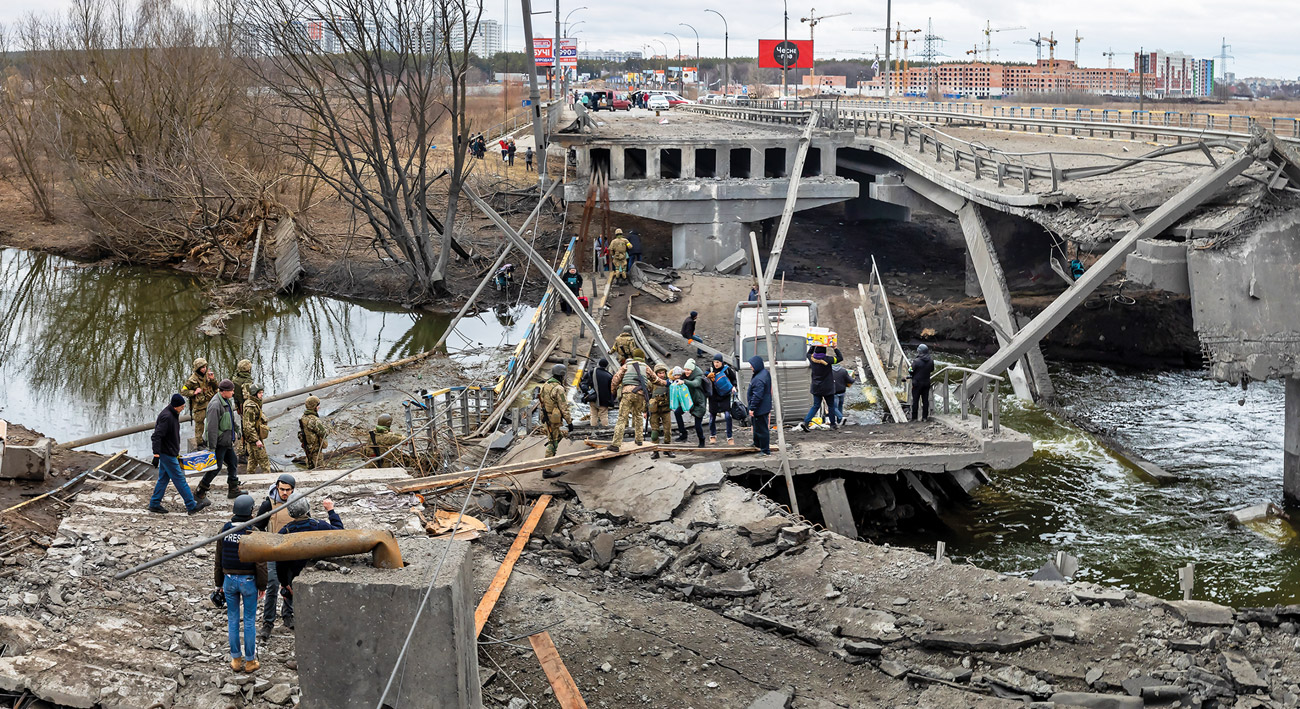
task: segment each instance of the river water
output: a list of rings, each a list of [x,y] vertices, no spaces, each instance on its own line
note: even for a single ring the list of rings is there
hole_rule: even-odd
[[[1005,398],[1003,422],[1035,438],[1035,457],[1013,470],[993,473],[993,483],[979,491],[974,505],[952,510],[941,533],[891,540],[932,552],[935,538],[943,538],[953,558],[1007,573],[1032,573],[1059,549],[1080,557],[1079,577],[1171,598],[1179,596],[1175,570],[1188,563],[1197,564],[1197,597],[1241,605],[1297,602],[1300,597],[1300,548],[1280,523],[1253,528],[1232,528],[1226,519],[1229,512],[1258,502],[1281,500],[1283,388],[1280,382],[1253,385],[1245,394],[1194,371],[1142,372],[1069,364],[1054,367],[1053,375],[1064,415],[1112,429],[1118,441],[1187,481],[1161,487],[1145,479],[1089,435],[1052,413]],[[222,377],[233,372],[238,359],[248,357],[270,392],[297,388],[355,367],[425,351],[435,343],[450,319],[444,315],[409,311],[391,305],[303,295],[271,298],[229,321],[226,336],[208,338],[195,331],[208,306],[198,277],[117,266],[86,266],[52,256],[0,248],[0,416],[65,440],[152,420],[170,393],[178,389],[196,355],[208,358]],[[527,326],[531,311],[525,307],[465,320],[448,342],[452,355],[468,360],[484,357],[480,348],[514,343]],[[98,451],[148,452],[148,434],[92,446]]]
[[[201,278],[170,272],[118,266],[86,265],[50,255],[0,248],[0,416],[63,441],[153,420],[188,375],[195,357],[207,358],[220,378],[234,374],[238,360],[248,358],[267,393],[292,390],[366,365],[424,352],[435,344],[451,320],[449,315],[407,310],[394,305],[310,295],[272,297],[229,319],[224,336],[207,337],[195,330],[209,309]],[[485,356],[482,348],[515,343],[530,321],[530,305],[464,318],[445,345],[451,354],[469,363]],[[148,433],[89,446],[90,451],[113,452],[125,448],[135,454],[149,453]]]

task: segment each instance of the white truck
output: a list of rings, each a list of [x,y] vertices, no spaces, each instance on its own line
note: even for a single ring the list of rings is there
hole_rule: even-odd
[[[776,340],[776,362],[769,355],[765,328],[760,320],[761,309],[759,302],[741,302],[735,307],[735,351],[738,356],[738,369],[740,377],[740,394],[746,393],[752,373],[748,360],[757,353],[776,376],[781,399],[783,419],[801,421],[812,405],[810,364],[807,358],[806,336],[809,328],[817,326],[818,309],[816,302],[805,300],[768,301],[768,315]]]

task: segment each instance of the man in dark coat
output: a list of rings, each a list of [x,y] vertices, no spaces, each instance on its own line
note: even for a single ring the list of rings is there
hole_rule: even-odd
[[[753,433],[754,445],[759,448],[762,455],[770,455],[770,433],[769,416],[772,410],[771,373],[765,368],[762,358],[756,355],[748,360],[753,372],[747,392],[747,405],[754,428]]]
[[[931,379],[934,369],[934,362],[927,345],[922,344],[918,346],[918,355],[911,364],[910,375],[912,381],[911,390],[910,420],[917,421],[919,404],[921,420],[928,421],[930,403]]]
[[[186,398],[180,394],[173,394],[168,405],[159,413],[151,440],[154,466],[159,470],[157,482],[150,500],[149,511],[162,514],[169,512],[161,503],[169,481],[176,487],[182,498],[189,514],[194,514],[211,505],[211,500],[205,499],[195,500],[179,462],[180,438],[179,414],[186,405]]]
[[[834,348],[834,355],[829,354],[824,346],[814,346],[809,348],[807,355],[810,364],[812,404],[799,428],[806,432],[810,423],[824,403],[827,410],[829,423],[832,430],[837,430],[837,421],[839,414],[835,406],[835,386],[833,366],[842,360],[842,356],[838,348]]]
[[[598,362],[598,367],[590,372],[587,385],[593,389],[593,394],[596,398],[589,404],[591,412],[589,419],[591,426],[599,426],[603,427],[608,425],[608,410],[618,404],[611,390],[613,375],[608,369],[609,364],[607,358],[601,358]]]
[[[310,515],[310,506],[306,497],[291,500],[286,507],[291,520],[279,530],[279,534],[291,534],[296,532],[342,530],[344,526],[338,513],[334,511],[334,503],[327,498],[321,502],[328,515],[329,522],[312,519]],[[305,561],[280,561],[276,563],[276,572],[282,595],[286,596],[286,609],[291,607],[293,581],[310,562]],[[284,627],[293,630],[293,616],[286,612],[283,617]]]

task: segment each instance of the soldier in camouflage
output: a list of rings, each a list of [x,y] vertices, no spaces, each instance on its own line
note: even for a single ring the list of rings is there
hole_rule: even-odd
[[[622,331],[615,339],[613,346],[613,351],[617,358],[620,365],[626,362],[632,355],[636,348],[636,344],[632,334],[632,330],[630,326],[624,326]]]
[[[615,238],[610,242],[609,251],[614,267],[613,281],[617,282],[621,278],[625,283],[628,279],[628,265],[631,242],[625,238],[621,229],[615,229]]]
[[[644,360],[645,353],[640,348],[633,350],[632,357],[615,373],[610,386],[619,398],[619,410],[612,441],[608,448],[612,451],[619,451],[625,429],[630,426],[633,430],[635,443],[639,446],[643,445],[644,431],[644,416],[651,389],[659,380],[646,366]]]
[[[320,419],[318,413],[320,399],[314,395],[308,397],[305,403],[305,411],[299,421],[300,426],[299,439],[305,454],[307,467],[312,470],[321,466],[323,462],[323,452],[328,446],[328,429]]]
[[[370,442],[367,449],[367,456],[372,458],[384,453],[402,441],[402,436],[391,431],[392,416],[386,413],[380,415],[377,420],[377,424],[369,434]],[[394,467],[397,451],[392,451],[379,460],[369,463],[367,467]]]
[[[654,369],[656,381],[651,385],[651,398],[647,405],[649,414],[649,424],[652,443],[658,443],[661,439],[666,444],[670,442],[671,436],[671,414],[668,385],[668,371],[666,366],[662,364],[657,364]],[[657,451],[652,454],[651,459],[658,459],[661,455]],[[672,452],[666,452],[667,457],[675,457]]]
[[[255,383],[247,385],[247,395],[242,408],[242,438],[247,455],[246,473],[271,472],[269,461],[265,448],[264,442],[269,435],[268,423],[262,409],[263,387]]]
[[[194,426],[196,445],[201,448],[205,447],[205,424],[206,414],[209,402],[217,395],[217,381],[214,373],[210,368],[206,359],[200,357],[194,360],[193,367],[193,372],[182,386],[180,393],[188,399],[190,404],[190,411]]]
[[[572,433],[573,427],[564,382],[566,367],[557,363],[552,369],[552,376],[540,387],[539,396],[543,422],[548,440],[545,457],[555,457],[559,443],[565,436],[563,426],[567,423],[568,431]],[[561,473],[549,470],[543,472],[544,477],[557,477]]]
[[[249,388],[255,384],[251,375],[252,365],[250,360],[244,359],[239,361],[236,374],[231,378],[235,386],[234,395],[236,410],[242,412],[244,403],[249,396]],[[240,438],[236,442],[235,451],[241,457],[246,455],[247,451],[244,445],[244,439]]]

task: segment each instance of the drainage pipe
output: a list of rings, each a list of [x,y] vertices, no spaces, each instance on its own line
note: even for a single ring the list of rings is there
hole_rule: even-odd
[[[384,530],[329,530],[279,534],[256,532],[245,535],[239,541],[239,559],[246,562],[291,561],[308,560],[351,555],[372,552],[372,565],[377,568],[398,569],[403,567],[402,557],[397,543],[392,533]]]

